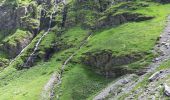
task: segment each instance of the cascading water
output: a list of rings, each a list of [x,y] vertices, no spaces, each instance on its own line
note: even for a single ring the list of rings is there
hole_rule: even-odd
[[[19,54],[12,60],[10,61],[9,65],[10,65],[22,54],[29,45],[29,43],[27,46],[23,48]],[[25,16],[28,12],[28,9],[25,5],[24,9],[25,7]],[[39,17],[39,22],[41,22],[41,15],[42,9],[40,9],[40,15],[39,13],[40,19]],[[37,30],[38,33],[40,29],[40,25]]]
[[[28,12],[27,6],[24,7],[25,11],[25,16]]]
[[[57,13],[56,12],[57,3],[56,0],[54,0],[54,7],[53,11],[50,16],[49,25],[47,31],[40,37],[35,46],[33,51],[29,57],[28,58],[26,62],[23,67],[28,67],[28,63],[33,62],[31,61],[34,56],[35,53],[38,49],[40,43],[45,36],[50,32],[51,28],[52,21],[53,17],[53,14]]]

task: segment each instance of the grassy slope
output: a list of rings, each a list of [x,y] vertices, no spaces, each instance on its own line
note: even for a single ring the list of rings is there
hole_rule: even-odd
[[[40,94],[42,90],[44,85],[49,78],[52,72],[56,70],[57,70],[58,66],[61,66],[59,62],[56,62],[56,60],[58,56],[58,54],[57,54],[48,62],[42,62],[37,65],[39,66],[34,66],[34,67],[28,70],[18,71],[14,68],[13,69],[13,64],[14,66],[16,62],[12,63],[11,66],[10,66],[1,72],[0,73],[0,80],[1,78],[0,85],[0,99],[5,100],[12,100],[10,99],[19,100],[26,100],[30,99],[37,100],[40,96]],[[26,53],[28,53],[29,48],[32,48],[38,39],[42,34],[44,32],[41,32],[32,42],[21,56],[22,56]],[[41,44],[45,43],[43,42],[47,40],[48,40],[49,37],[47,37],[53,35],[51,34],[49,35],[47,35],[47,36]],[[15,60],[20,61],[20,57],[19,57]],[[34,87],[35,88],[30,88],[30,87]]]
[[[82,50],[86,52],[89,51],[105,49],[110,49],[114,51],[115,55],[118,55],[125,54],[138,51],[138,52],[143,51],[148,51],[152,49],[155,43],[157,37],[158,37],[165,25],[165,21],[168,14],[170,13],[169,8],[170,5],[157,5],[159,6],[154,5],[153,6],[146,8],[141,9],[136,11],[142,13],[155,16],[156,17],[152,20],[140,22],[127,23],[115,28],[108,29],[97,32],[94,35],[89,41],[88,46],[89,44],[90,48],[85,48]]]
[[[7,76],[5,73],[5,77],[0,77],[1,78],[0,87],[0,99],[3,100],[28,100],[32,99],[33,100],[37,100],[40,96],[40,94],[42,90],[44,85],[49,78],[50,76],[53,72],[54,71],[61,66],[60,63],[56,62],[56,59],[58,55],[56,55],[48,62],[43,62],[38,64],[38,66],[36,66],[28,70],[17,71],[11,68],[5,69],[8,70],[8,74]],[[10,71],[11,74],[9,74]],[[2,76],[2,73],[1,74]]]
[[[160,34],[164,28],[167,15],[170,13],[169,9],[170,5],[156,5],[154,4],[150,7],[141,9],[136,11],[136,12],[140,12],[146,14],[155,16],[155,19],[149,21],[139,22],[128,23],[120,26],[118,27],[100,31],[101,32],[96,32],[89,41],[86,47],[82,48],[82,49],[79,54],[76,58],[81,56],[81,52],[82,53],[89,51],[92,51],[104,49],[110,49],[114,51],[115,55],[128,54],[132,52],[147,52],[151,50],[154,46],[156,39]],[[63,94],[61,96],[61,100],[71,99],[78,100],[83,100],[89,97],[91,97],[96,93],[104,86],[106,86],[106,82],[109,81],[101,77],[94,74],[95,73],[92,74],[90,70],[83,68],[83,65],[76,64],[70,64],[72,65],[68,65],[68,70],[64,74],[63,82],[61,87],[62,87]],[[135,65],[139,67],[139,63]],[[89,75],[90,72],[90,77]]]
[[[11,67],[6,68],[4,71],[0,72],[0,80],[1,78],[0,85],[0,100],[12,100],[10,99],[17,100],[28,100],[32,99],[33,100],[37,100],[40,96],[43,87],[50,77],[53,72],[58,70],[61,66],[62,62],[74,51],[74,48],[66,50],[65,50],[61,52],[54,54],[50,61],[46,62],[42,62],[38,63],[38,65],[28,70],[17,71],[17,70]],[[74,42],[76,42],[80,43],[80,41],[82,41],[86,35],[87,30],[83,30],[79,27],[74,27],[76,28],[71,29],[71,33],[72,32],[76,34],[71,38],[73,39],[69,38],[70,40],[74,40]],[[53,34],[49,34],[41,43],[41,46],[46,44],[43,43],[49,43],[54,36]],[[76,37],[77,33],[82,33],[80,38],[75,40],[74,37]],[[32,44],[34,44],[35,40],[37,40],[35,37]],[[67,35],[63,35],[64,38]],[[31,47],[33,46],[31,45],[30,45]],[[52,35],[53,37],[51,37]]]
[[[69,65],[69,70],[68,72],[66,71],[63,77],[63,84],[61,86],[63,95],[62,93],[62,95],[60,99],[63,100],[84,100],[89,97],[90,97],[100,90],[101,89],[107,84],[111,81],[111,79],[107,79],[103,77],[99,76],[91,71],[85,68],[86,67],[80,64],[72,64],[74,65]]]
[[[157,16],[154,20],[137,23],[128,23],[115,28],[113,28],[99,32],[96,32],[87,45],[92,47],[86,47],[81,50],[80,54],[84,52],[96,50],[101,49],[110,49],[117,52],[119,54],[129,53],[133,51],[147,51],[152,49],[156,39],[159,35],[162,30],[165,23],[165,19],[169,12],[168,8],[170,5],[158,6],[154,5],[154,6],[148,8],[144,8],[137,11],[151,15]],[[9,100],[11,99],[24,100],[28,99],[37,100],[39,97],[42,89],[44,85],[50,76],[53,71],[58,69],[61,65],[61,61],[57,61],[59,58],[63,60],[75,50],[73,47],[72,49],[64,51],[55,55],[49,62],[45,63],[41,63],[37,66],[28,70],[18,71],[12,68],[7,68],[6,71],[0,73],[0,99],[4,100],[5,99]],[[68,98],[71,99],[84,99],[92,96],[108,83],[111,80],[107,80],[102,77],[98,76],[87,69],[83,65],[77,64],[70,64],[66,70],[68,70],[64,74],[63,82],[61,88],[64,94],[60,97],[64,100]],[[80,41],[83,40],[86,32],[82,30],[78,27],[71,30],[67,31],[63,37],[74,45],[79,45]]]
[[[81,56],[81,53],[84,53],[88,51],[95,51],[104,49],[108,49],[112,50],[114,55],[119,56],[117,55],[130,54],[134,52],[146,52],[151,53],[145,57],[145,64],[141,64],[141,68],[151,61],[148,59],[152,59],[153,56],[151,52],[155,44],[157,37],[159,36],[163,29],[166,23],[166,19],[168,14],[170,13],[169,9],[170,5],[165,5],[151,4],[150,7],[144,8],[139,9],[134,12],[139,12],[148,15],[155,16],[155,18],[151,20],[141,22],[137,22],[127,23],[114,28],[107,29],[96,32],[89,41],[86,47],[82,48],[81,52],[79,56]],[[139,61],[135,63],[130,65],[130,68],[139,69],[140,67],[136,67],[139,65]]]

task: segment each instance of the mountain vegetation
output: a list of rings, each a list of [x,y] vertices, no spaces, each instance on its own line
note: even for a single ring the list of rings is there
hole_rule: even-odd
[[[170,97],[170,67],[170,14],[170,0],[0,0],[0,100],[85,100],[160,100],[168,100]]]

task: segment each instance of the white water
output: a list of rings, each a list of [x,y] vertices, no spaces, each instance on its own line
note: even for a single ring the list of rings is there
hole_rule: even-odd
[[[56,0],[55,0],[54,4],[54,8],[52,14],[51,12],[49,24],[47,31],[41,36],[37,42],[33,51],[29,57],[28,58],[25,64],[25,68],[26,67],[30,60],[31,60],[35,53],[38,49],[40,43],[45,36],[49,33],[51,29],[52,19],[54,13],[56,13],[56,7],[57,5]]]
[[[9,65],[11,65],[16,59],[17,58],[22,54],[29,45],[25,46],[27,47],[24,47],[16,57],[10,61]],[[25,16],[28,12],[28,10],[26,6],[24,7],[25,9]],[[40,14],[40,16],[41,16],[41,15]],[[39,28],[38,27],[38,29],[39,29]]]
[[[27,6],[24,6],[25,12],[25,16],[28,12]]]

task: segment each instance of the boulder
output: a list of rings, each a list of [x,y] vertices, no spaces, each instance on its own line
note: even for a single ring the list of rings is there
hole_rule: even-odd
[[[170,88],[165,82],[164,87],[164,92],[166,96],[170,97]]]

